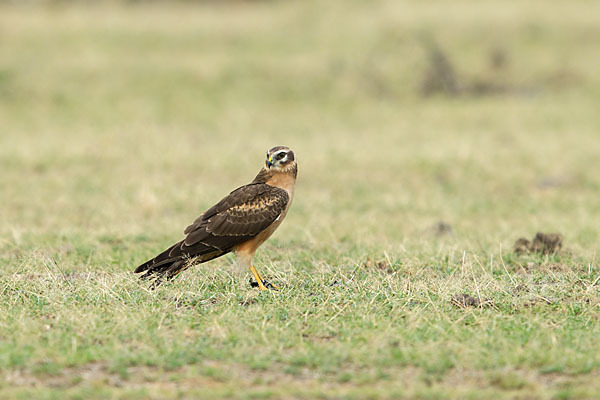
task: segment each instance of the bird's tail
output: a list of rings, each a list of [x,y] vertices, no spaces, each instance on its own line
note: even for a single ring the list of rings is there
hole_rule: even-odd
[[[183,241],[175,244],[154,258],[140,265],[135,269],[134,273],[144,273],[139,277],[144,280],[154,279],[153,287],[157,286],[165,280],[170,280],[194,263],[202,263],[211,260],[229,252],[231,249],[222,250],[202,243],[198,243],[192,246],[185,247],[185,251],[182,251]]]
[[[134,272],[139,273],[143,272],[140,278],[146,280],[154,280],[153,287],[156,287],[166,280],[172,279],[193,264],[199,264],[221,256],[230,252],[231,249],[223,250],[200,243],[198,243],[191,247],[187,247],[185,252],[181,251],[183,242],[179,242],[170,247],[152,259],[149,260],[137,267]]]
[[[174,248],[180,244],[179,243],[167,249],[162,253],[157,256],[138,266],[134,271],[136,273],[144,273],[139,277],[143,280],[154,280],[153,286],[155,287],[161,284],[165,280],[170,280],[189,266],[189,258],[181,255],[179,255],[172,257],[169,256]]]
[[[179,258],[172,260],[165,260],[159,264],[155,264],[147,269],[138,271],[145,263],[136,268],[135,272],[144,272],[139,279],[152,281],[152,288],[154,289],[164,282],[175,278],[177,275],[188,267],[190,262],[187,258]]]

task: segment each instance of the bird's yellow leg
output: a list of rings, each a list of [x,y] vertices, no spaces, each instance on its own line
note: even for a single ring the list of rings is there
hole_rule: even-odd
[[[266,286],[264,285],[262,277],[253,265],[250,265],[250,270],[254,276],[258,284],[259,290],[267,290]]]
[[[252,273],[257,281],[259,289],[262,290],[272,289],[273,290],[279,290],[279,288],[274,285],[270,283],[265,282],[264,280],[257,270],[253,265],[250,265],[250,269]]]

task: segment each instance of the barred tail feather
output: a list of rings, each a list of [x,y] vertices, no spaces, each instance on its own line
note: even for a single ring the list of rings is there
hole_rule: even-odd
[[[189,260],[182,258],[178,258],[176,259],[166,260],[160,263],[152,265],[150,268],[146,269],[144,274],[140,276],[140,279],[145,280],[150,279],[154,279],[154,286],[157,286],[163,282],[163,280],[170,280],[185,269],[189,264]]]

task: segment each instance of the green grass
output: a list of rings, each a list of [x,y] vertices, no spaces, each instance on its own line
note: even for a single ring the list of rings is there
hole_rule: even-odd
[[[599,398],[600,389],[600,270],[598,266],[600,230],[600,74],[600,10],[596,2],[404,2],[376,1],[235,2],[227,5],[84,5],[0,6],[0,398],[427,398]],[[285,223],[257,254],[256,266],[283,290],[263,293],[249,287],[249,272],[238,270],[231,256],[192,269],[155,291],[148,290],[130,271],[180,237],[185,226],[232,189],[251,180],[262,164],[266,149],[281,144],[293,147],[300,161],[296,197]],[[537,231],[562,233],[564,249],[556,255],[513,255],[512,244],[520,236],[532,237]],[[424,87],[438,87],[440,66],[429,60],[436,47],[452,65],[457,90],[424,94]],[[451,300],[462,293],[475,297],[482,307],[458,307]],[[441,220],[452,227],[451,233],[438,234],[435,227]]]

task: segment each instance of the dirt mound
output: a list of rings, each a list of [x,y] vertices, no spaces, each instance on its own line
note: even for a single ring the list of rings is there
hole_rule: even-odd
[[[514,245],[514,252],[517,254],[533,253],[548,254],[553,254],[558,252],[562,247],[563,238],[561,234],[555,233],[546,234],[538,232],[532,241],[522,238],[517,239]]]
[[[368,259],[361,265],[363,268],[372,269],[377,269],[381,271],[389,274],[393,274],[395,271],[393,267],[388,260],[372,261],[374,260]]]
[[[482,299],[476,298],[467,294],[463,293],[464,294],[458,294],[451,296],[450,303],[455,306],[460,308],[473,307],[481,307],[493,305],[492,304],[491,300],[487,299]]]

